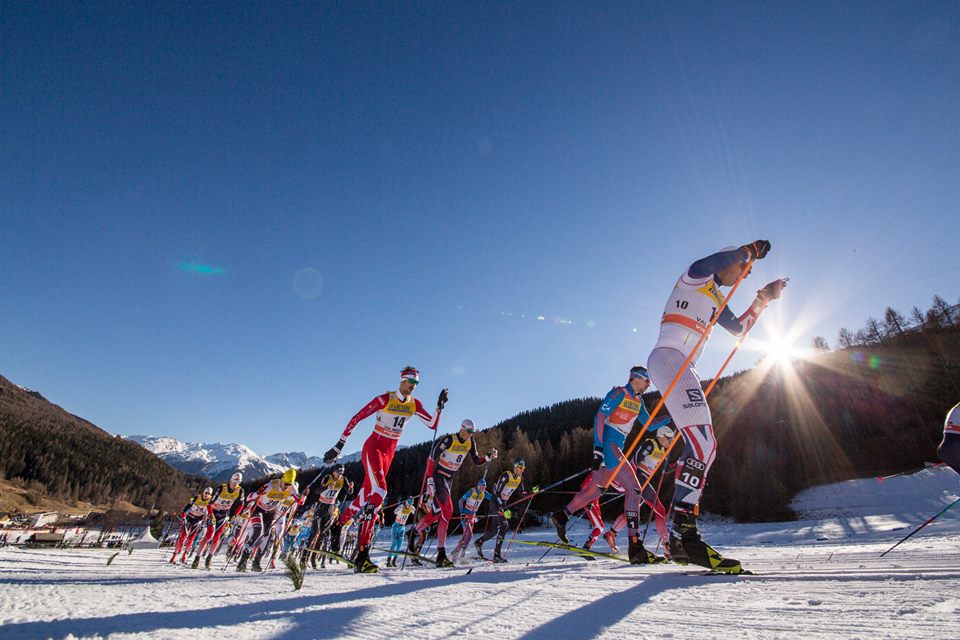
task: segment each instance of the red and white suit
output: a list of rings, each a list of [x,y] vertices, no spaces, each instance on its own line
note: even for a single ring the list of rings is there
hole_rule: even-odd
[[[436,430],[440,416],[440,410],[433,416],[426,411],[419,400],[410,396],[404,397],[397,391],[390,391],[376,397],[351,418],[340,439],[345,442],[360,421],[376,414],[376,420],[373,431],[362,447],[361,460],[365,473],[364,481],[352,503],[340,514],[339,523],[344,525],[369,503],[375,512],[380,509],[387,493],[386,478],[400,437],[407,421],[415,415],[429,428]],[[364,546],[367,542],[361,534],[360,545]]]

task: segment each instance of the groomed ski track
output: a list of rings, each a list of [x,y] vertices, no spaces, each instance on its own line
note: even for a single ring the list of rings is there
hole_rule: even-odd
[[[633,566],[609,560],[590,561],[554,550],[536,564],[544,548],[513,545],[504,566],[475,560],[453,570],[408,567],[402,571],[383,568],[378,575],[357,575],[339,565],[307,573],[303,589],[296,593],[280,569],[262,574],[220,572],[222,556],[209,572],[168,565],[166,551],[121,552],[109,567],[106,562],[114,550],[60,550],[0,549],[0,638],[287,638],[295,640],[314,638],[545,638],[702,638],[937,639],[955,637],[960,621],[960,518],[944,517],[882,559],[880,554],[957,494],[958,476],[929,470],[923,499],[910,484],[878,486],[897,506],[870,504],[887,515],[848,513],[817,520],[755,524],[705,523],[704,537],[759,575],[749,576],[704,576],[695,566]],[[553,539],[547,529],[523,533],[525,539]],[[583,526],[570,531],[573,541],[583,541]],[[385,554],[375,552],[373,559],[384,567]]]
[[[736,632],[745,638],[945,638],[960,619],[960,553],[945,551],[960,548],[960,536],[954,535],[895,556],[879,559],[884,544],[865,545],[855,551],[846,545],[793,546],[780,548],[743,547],[736,550],[760,576],[700,576],[695,568],[672,565],[636,567],[609,561],[590,562],[552,552],[542,563],[525,565],[540,555],[512,548],[510,564],[470,563],[474,571],[421,568],[359,576],[341,567],[310,572],[300,593],[277,571],[264,574],[204,572],[165,565],[159,551],[123,553],[108,567],[109,551],[3,550],[0,554],[0,636],[5,638],[122,637],[177,638],[385,638],[415,627],[417,637],[568,638],[572,637],[717,638]]]

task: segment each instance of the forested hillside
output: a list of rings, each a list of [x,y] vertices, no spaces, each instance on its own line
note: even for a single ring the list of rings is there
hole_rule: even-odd
[[[100,504],[121,500],[146,508],[153,506],[166,510],[182,507],[185,500],[197,486],[197,481],[171,467],[135,443],[113,435],[47,401],[40,393],[25,389],[0,376],[0,473],[5,479],[21,481],[37,494],[54,497],[67,503],[82,501]]]

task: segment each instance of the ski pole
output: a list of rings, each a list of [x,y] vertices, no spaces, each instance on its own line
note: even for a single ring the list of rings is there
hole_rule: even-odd
[[[568,526],[567,531],[568,533],[577,526],[580,521],[586,513],[586,509],[581,509],[573,523]],[[609,503],[622,497],[625,494],[619,493],[600,503],[601,508]],[[537,559],[536,563],[538,563],[553,549],[549,546],[546,551]],[[555,542],[556,543],[562,542],[557,538]]]
[[[434,427],[434,433],[431,441],[431,445],[428,454],[428,462],[433,453],[436,439],[439,428],[439,417],[442,411],[444,405],[438,404],[437,409],[437,421]],[[423,475],[418,501],[422,504],[422,498],[426,484],[428,464],[426,464]]]
[[[516,537],[521,527],[522,527],[523,521],[532,504],[532,501],[528,501],[527,505],[521,517],[510,541],[507,546],[507,548],[504,553],[508,552],[512,545],[513,541]]]
[[[666,474],[666,468],[660,470],[661,471],[655,495],[653,500],[660,501],[660,497],[659,496],[663,481]],[[648,516],[643,533],[641,537],[641,542],[644,542],[650,523],[654,516],[654,512],[653,505],[650,505],[650,513]],[[641,493],[641,495],[641,501],[643,498]]]
[[[959,502],[960,502],[960,498],[959,498],[953,502],[936,514],[920,525],[906,536],[899,541],[880,555],[881,558],[905,541],[917,533]]]
[[[608,488],[634,450],[665,403],[666,398],[672,393],[683,374],[710,334],[712,330],[732,296],[751,269],[754,259],[750,257],[737,279],[701,334],[698,341],[687,357],[668,387],[662,394],[660,399],[644,424],[637,436],[633,441],[614,470],[609,476],[604,485],[604,489]]]
[[[876,478],[879,482],[899,476],[912,474],[925,469],[930,468],[938,467],[946,464],[942,461],[937,463],[926,463],[922,469],[916,470],[910,470],[892,474]]]
[[[564,483],[592,470],[589,467],[540,489],[537,493],[531,493],[505,506],[505,508],[511,508],[514,506],[529,500],[543,492]]]

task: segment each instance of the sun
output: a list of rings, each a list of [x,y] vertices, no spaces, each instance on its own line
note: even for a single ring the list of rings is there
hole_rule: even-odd
[[[775,364],[784,367],[790,366],[791,362],[809,357],[807,351],[799,347],[791,340],[787,338],[779,338],[761,342],[759,340],[757,346],[771,365]]]

